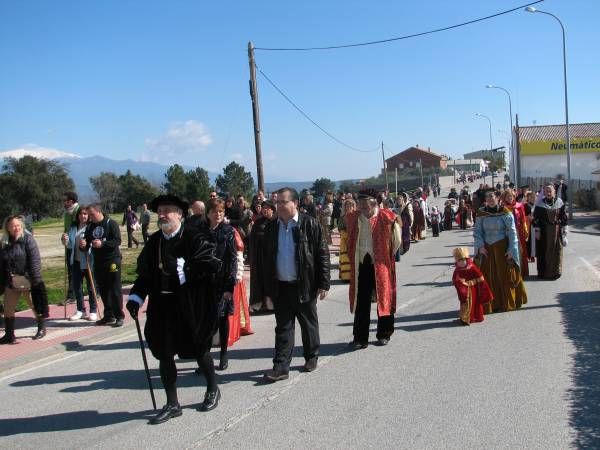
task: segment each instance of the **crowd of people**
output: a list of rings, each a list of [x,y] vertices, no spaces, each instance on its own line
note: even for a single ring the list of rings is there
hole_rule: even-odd
[[[442,210],[430,205],[431,195],[439,196],[439,185],[398,193],[393,199],[388,192],[365,190],[355,193],[326,193],[320,202],[310,193],[283,187],[268,198],[260,190],[248,203],[243,196],[221,198],[213,191],[207,200],[195,200],[190,204],[171,194],[161,195],[141,207],[139,219],[129,204],[121,222],[126,228],[129,248],[141,245],[133,234],[141,227],[144,245],[137,261],[137,276],[125,306],[134,319],[148,298],[145,338],[158,364],[168,403],[150,422],[158,424],[182,414],[177,396],[175,356],[196,359],[199,373],[207,379],[207,391],[200,409],[208,412],[217,406],[221,397],[214,370],[228,370],[228,348],[243,336],[252,334],[251,315],[275,314],[275,345],[272,369],[263,374],[267,383],[289,378],[296,319],[300,325],[305,363],[303,370],[310,372],[317,368],[320,343],[316,301],[326,297],[330,287],[330,250],[334,229],[340,234],[338,279],[349,284],[349,308],[354,317],[352,349],[359,350],[368,347],[371,304],[376,303],[377,318],[376,345],[387,346],[393,334],[397,284],[395,263],[430,232],[433,239],[454,226],[473,230],[474,256],[465,248],[454,249],[456,268],[453,278],[460,304],[457,321],[463,325],[483,321],[485,314],[515,310],[528,302],[524,281],[529,275],[528,264],[536,261],[538,278],[555,279],[561,276],[562,249],[566,244],[565,186],[549,184],[536,193],[511,185],[491,187],[483,184],[474,192],[452,189]],[[98,202],[81,207],[75,192],[64,193],[64,228],[62,236],[70,297],[76,301],[76,312],[69,320],[90,320],[101,326],[121,327],[125,318],[121,285],[121,235],[118,223],[109,217]],[[44,338],[48,304],[37,243],[18,215],[6,219],[0,253],[0,288],[4,293],[5,334],[0,340],[2,344],[15,343],[14,320],[16,301],[23,295],[31,305],[39,327],[34,339]],[[158,215],[158,231],[149,235],[150,211]],[[214,346],[220,347],[219,363],[216,369],[209,350]],[[244,276],[244,265],[250,266],[249,295]],[[84,279],[87,287],[89,309],[85,305],[83,291]],[[99,318],[98,299],[102,299],[103,313]]]

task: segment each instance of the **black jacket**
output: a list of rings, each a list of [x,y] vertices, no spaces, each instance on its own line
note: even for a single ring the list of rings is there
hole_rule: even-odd
[[[92,223],[86,227],[85,237],[87,244],[86,249],[90,247],[93,240],[99,238],[102,242],[101,248],[92,248],[92,253],[94,257],[94,262],[97,267],[102,267],[107,266],[112,263],[121,264],[121,255],[119,247],[121,243],[121,238],[119,226],[115,221],[106,216],[100,223]]]
[[[300,302],[305,303],[317,299],[318,289],[329,290],[330,284],[330,259],[328,245],[324,239],[320,225],[316,219],[304,213],[299,213],[298,226],[293,230],[296,247],[296,264],[298,280],[300,287]],[[278,297],[278,283],[276,262],[278,246],[279,220],[274,220],[266,224],[264,238],[264,257],[265,295],[274,298]]]
[[[148,345],[153,355],[160,360],[169,358],[176,354],[183,358],[195,358],[209,350],[212,342],[212,337],[218,327],[218,314],[216,298],[215,274],[221,270],[221,261],[215,257],[215,245],[210,234],[204,233],[182,226],[180,232],[172,238],[168,246],[161,231],[152,234],[137,259],[137,277],[130,293],[138,296],[142,299],[149,297],[145,333]],[[184,258],[185,283],[180,285],[177,269],[177,258]],[[170,288],[176,295],[170,296],[161,293],[163,286],[161,282],[162,275],[168,275]],[[159,245],[161,249],[162,269],[159,265]]]
[[[39,250],[36,241],[30,233],[25,231],[22,237],[14,241],[12,239],[0,248],[0,285],[6,286],[10,284],[10,274],[27,276],[32,285],[37,285],[42,281],[41,274],[41,260]]]

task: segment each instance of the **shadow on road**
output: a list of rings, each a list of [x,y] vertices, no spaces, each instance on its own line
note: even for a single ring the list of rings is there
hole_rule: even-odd
[[[574,386],[568,391],[568,400],[570,405],[569,420],[570,425],[574,431],[573,446],[577,448],[600,448],[600,302],[600,293],[596,291],[564,293],[559,294],[559,304],[562,308],[562,316],[566,335],[575,346],[576,352],[573,357],[573,367],[571,375]]]
[[[412,267],[419,267],[438,266],[446,266],[448,267],[452,265],[454,265],[449,262],[445,262],[441,263],[437,263],[421,264],[412,264]]]
[[[152,411],[136,412],[137,413],[122,412],[102,413],[92,410],[85,410],[41,416],[29,417],[10,419],[0,419],[0,436],[10,436],[19,434],[77,430],[101,427],[133,420],[147,420],[156,413]]]
[[[401,285],[404,286],[429,286],[444,287],[453,286],[453,283],[450,281],[446,282],[433,282],[413,283],[408,283]]]

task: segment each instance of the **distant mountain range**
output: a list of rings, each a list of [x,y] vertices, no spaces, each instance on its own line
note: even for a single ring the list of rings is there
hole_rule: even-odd
[[[111,172],[121,176],[128,170],[147,179],[153,184],[158,186],[165,182],[164,175],[169,167],[155,162],[127,160],[115,160],[100,156],[82,157],[72,153],[67,153],[52,149],[46,149],[38,147],[32,148],[26,147],[6,152],[0,152],[0,160],[9,157],[19,158],[28,155],[40,158],[56,160],[65,166],[75,185],[76,191],[79,195],[82,202],[88,202],[94,199],[95,194],[89,182],[89,178],[104,172]],[[282,181],[265,183],[265,188],[268,193],[286,186],[291,187],[299,191],[310,188],[314,181],[301,181],[289,182]],[[214,183],[218,173],[208,172],[211,183]],[[183,166],[185,170],[189,170],[193,167]]]

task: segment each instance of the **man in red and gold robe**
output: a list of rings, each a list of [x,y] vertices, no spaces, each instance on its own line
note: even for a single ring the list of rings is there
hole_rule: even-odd
[[[350,286],[349,291],[350,309],[354,316],[353,339],[351,346],[355,349],[367,348],[368,344],[371,303],[375,298],[377,305],[377,345],[387,345],[394,330],[394,315],[396,308],[396,287],[395,254],[401,245],[401,230],[392,211],[377,207],[376,192],[369,190],[360,192],[358,210],[347,214],[346,219],[348,234],[348,254],[350,261]]]

